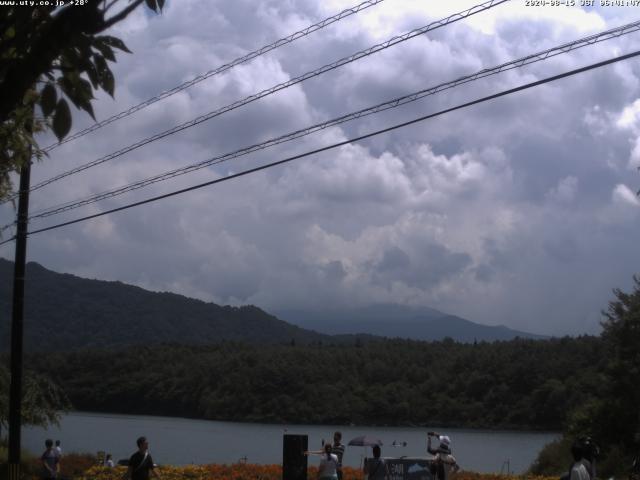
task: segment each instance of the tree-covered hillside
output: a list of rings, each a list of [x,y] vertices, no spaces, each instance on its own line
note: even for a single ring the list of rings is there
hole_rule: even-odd
[[[117,353],[97,350],[63,353],[41,354],[27,358],[29,368],[45,373],[62,385],[76,409],[103,412],[169,415],[224,420],[309,423],[413,425],[448,425],[462,427],[561,429],[568,407],[578,402],[583,388],[594,388],[600,366],[600,339],[591,337],[539,341],[517,340],[508,342],[464,344],[447,341],[433,343],[393,340],[374,342],[353,346],[320,344],[260,346],[232,343],[209,346],[178,346],[134,347]]]
[[[107,348],[138,344],[159,344],[165,342],[174,342],[188,344],[209,344],[224,340],[250,341],[260,343],[289,341],[306,342],[326,340],[327,336],[288,324],[254,306],[233,307],[216,305],[170,293],[158,293],[122,283],[83,279],[69,274],[60,274],[48,270],[36,263],[28,263],[25,305],[25,341],[27,350],[66,350],[84,347]],[[8,350],[10,328],[13,263],[0,258],[0,318],[6,319],[0,323],[0,350]]]

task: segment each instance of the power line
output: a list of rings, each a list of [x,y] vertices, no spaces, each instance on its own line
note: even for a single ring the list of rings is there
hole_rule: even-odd
[[[340,67],[425,33],[458,21],[511,0],[490,0],[486,2],[432,23],[399,36],[395,36],[386,41],[324,66],[257,93],[177,126],[95,160],[43,181],[31,187],[30,191],[34,191],[61,179],[80,172],[118,157],[152,142],[176,133],[199,124],[276,92]],[[7,198],[5,202],[15,198],[15,194]]]
[[[640,20],[632,23],[595,34],[536,53],[493,67],[481,70],[473,74],[469,75],[391,100],[277,137],[193,164],[166,172],[79,200],[68,202],[36,212],[29,219],[44,218],[110,198],[213,165],[227,161],[317,132],[349,121],[397,107],[466,83],[534,63],[590,45],[634,32],[640,30]]]
[[[448,113],[521,91],[554,81],[635,57],[640,55],[640,50],[631,53],[596,63],[510,89],[430,114],[347,140],[257,167],[224,177],[137,202],[132,203],[103,212],[79,218],[28,232],[31,235],[48,231],[88,220],[146,204],[191,191],[233,179],[283,164],[309,156],[385,133]],[[0,245],[12,241],[15,237],[0,243]]]
[[[42,150],[48,152],[64,144],[88,134],[116,121],[126,117],[155,103],[171,96],[217,74],[223,73],[240,64],[245,63],[280,47],[293,42],[323,28],[377,4],[385,0],[368,0],[356,6],[348,8],[335,15],[309,26],[286,37],[279,39],[272,43],[262,47],[232,61],[182,83],[130,108],[82,130],[56,143],[50,145]]]

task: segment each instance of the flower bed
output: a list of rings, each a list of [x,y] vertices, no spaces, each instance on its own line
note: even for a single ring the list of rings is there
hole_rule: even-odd
[[[163,480],[282,480],[282,467],[278,465],[235,464],[229,465],[212,464],[210,465],[196,465],[176,467],[166,466],[158,467],[158,472]],[[74,478],[78,480],[121,480],[126,471],[125,467],[106,468],[106,467],[90,467],[83,475]],[[527,476],[514,476],[491,474],[483,474],[471,472],[459,472],[452,476],[452,480],[555,480],[555,478]],[[362,480],[363,476],[359,469],[344,467],[344,480]],[[308,470],[308,479],[313,480],[317,479],[317,467],[311,466]]]

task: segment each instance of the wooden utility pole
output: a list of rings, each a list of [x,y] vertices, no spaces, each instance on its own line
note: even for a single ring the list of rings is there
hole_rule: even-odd
[[[21,448],[21,429],[22,419],[21,410],[23,366],[23,334],[24,312],[24,293],[29,199],[31,159],[30,155],[20,172],[20,180],[15,253],[11,337],[10,374],[9,424],[8,445],[9,480],[19,480],[20,476]]]

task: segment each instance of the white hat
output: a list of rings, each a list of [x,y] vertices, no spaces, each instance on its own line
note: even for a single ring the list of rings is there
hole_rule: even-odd
[[[451,442],[449,437],[445,435],[440,435],[439,438],[440,446],[447,449],[448,451],[450,448]]]

